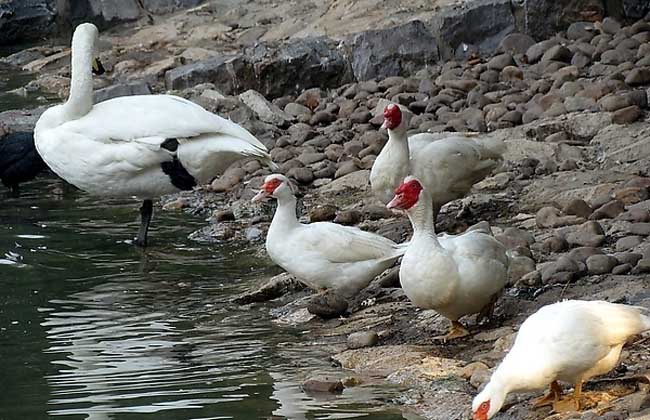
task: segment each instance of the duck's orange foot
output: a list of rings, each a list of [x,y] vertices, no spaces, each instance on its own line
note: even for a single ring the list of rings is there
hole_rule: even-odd
[[[573,412],[580,411],[580,401],[572,396],[560,400],[553,403],[553,408],[554,412],[559,413]]]
[[[543,396],[532,401],[533,408],[538,408],[546,406],[551,406],[555,404],[560,398],[562,394],[562,390],[558,382],[556,380],[550,384],[550,389],[549,393]]]
[[[468,336],[470,334],[468,330],[460,323],[456,321],[452,321],[452,325],[449,331],[446,335],[434,337],[434,340],[438,340],[441,341],[446,342],[450,340],[456,339]]]

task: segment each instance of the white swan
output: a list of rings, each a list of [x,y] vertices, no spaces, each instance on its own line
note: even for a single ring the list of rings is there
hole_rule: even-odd
[[[540,389],[550,385],[551,391],[548,395],[535,401],[535,406],[552,405],[556,412],[579,409],[582,383],[592,377],[607,373],[617,365],[623,346],[630,337],[650,329],[649,309],[600,301],[587,301],[571,300],[545,306],[526,319],[520,328],[512,348],[498,367],[485,387],[474,399],[472,409],[474,420],[488,420],[497,414],[503,405],[506,397],[511,392],[519,392]],[[560,401],[561,390],[558,380],[568,382],[575,385],[573,396]]]
[[[63,104],[49,108],[39,119],[34,130],[36,148],[47,165],[64,180],[91,194],[112,197],[135,196],[144,200],[141,210],[142,219],[136,245],[146,246],[148,229],[153,209],[152,199],[162,195],[192,188],[196,185],[207,182],[224,171],[233,162],[244,157],[255,157],[274,168],[264,145],[245,129],[229,120],[222,118],[183,98],[167,95],[152,95],[120,97],[93,105],[92,100],[93,93],[92,72],[95,67],[94,54],[99,31],[93,24],[85,23],[76,28],[72,41],[72,77],[69,99]]]
[[[367,286],[378,275],[393,265],[396,260],[404,253],[405,247],[377,234],[366,232],[354,227],[325,222],[303,224],[298,221],[296,214],[296,198],[286,177],[279,174],[268,175],[260,191],[253,199],[254,202],[270,197],[278,199],[278,205],[266,238],[266,250],[274,262],[315,290],[333,289],[345,297],[351,297]]]

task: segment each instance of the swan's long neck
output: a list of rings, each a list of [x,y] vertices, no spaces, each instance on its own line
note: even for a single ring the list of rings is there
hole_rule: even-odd
[[[276,232],[279,230],[289,230],[299,225],[298,219],[296,213],[296,200],[295,196],[287,194],[280,197],[278,197],[278,205],[269,230],[269,234],[273,231]]]
[[[441,247],[435,232],[434,221],[431,199],[423,190],[417,202],[407,213],[409,218],[413,226],[414,231],[413,240],[414,241],[424,240],[432,242],[437,247]]]
[[[92,64],[95,38],[88,32],[84,31],[81,33],[75,33],[72,42],[71,85],[69,97],[67,101],[64,105],[65,113],[68,120],[76,119],[85,115],[92,109],[93,103],[93,91]]]

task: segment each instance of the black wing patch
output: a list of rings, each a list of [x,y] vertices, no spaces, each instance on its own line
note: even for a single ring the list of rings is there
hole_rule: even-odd
[[[4,185],[13,188],[19,184],[30,180],[47,168],[37,151],[34,142],[33,133],[29,132],[17,132],[8,134],[4,137],[0,137],[0,179]]]
[[[172,161],[162,162],[161,164],[161,168],[164,173],[169,176],[171,184],[182,190],[190,190],[197,185],[196,181],[192,175],[184,168],[182,164],[176,156],[174,156]]]

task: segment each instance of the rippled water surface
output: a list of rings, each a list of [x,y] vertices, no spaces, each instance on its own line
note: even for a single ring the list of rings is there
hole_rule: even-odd
[[[0,204],[0,409],[0,419],[83,418],[92,419],[252,419],[264,418],[323,419],[357,418],[402,419],[401,414],[380,407],[380,401],[390,398],[390,389],[362,386],[346,390],[341,396],[309,396],[300,391],[300,382],[311,374],[331,371],[326,354],[310,343],[309,331],[273,325],[266,307],[247,309],[229,303],[229,299],[276,270],[254,256],[253,250],[234,246],[200,246],[185,238],[204,221],[179,212],[156,212],[151,233],[152,247],[142,253],[127,242],[136,234],[138,223],[137,202],[129,200],[96,200],[49,177],[25,185],[21,198],[2,197]]]

